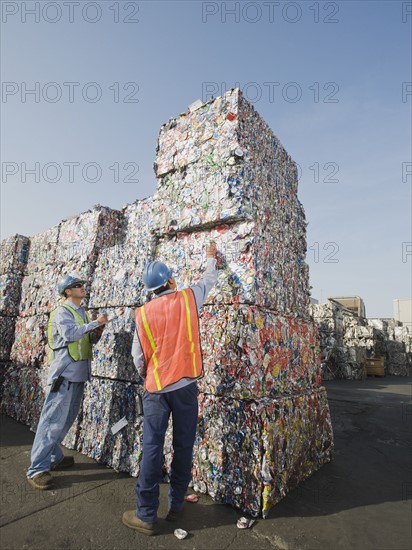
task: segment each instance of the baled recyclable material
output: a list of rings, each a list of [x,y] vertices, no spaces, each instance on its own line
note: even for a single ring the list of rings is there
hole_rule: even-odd
[[[13,365],[9,365],[4,376],[2,383],[2,398],[0,408],[1,412],[29,426],[32,430],[36,429],[44,401],[47,384],[47,370],[29,367],[17,367]]]
[[[35,235],[30,237],[29,254],[28,252],[26,271],[29,274],[44,270],[46,266],[53,265],[57,260],[57,256],[58,240],[60,228],[60,224],[55,226]]]
[[[245,101],[239,89],[229,91],[221,97],[204,104],[198,109],[170,120],[162,128],[159,135],[155,170],[159,179],[157,189],[153,198],[155,215],[154,226],[160,234],[166,232],[171,228],[184,229],[230,219],[249,218],[264,223],[272,220],[281,229],[285,220],[300,230],[298,236],[305,236],[305,226],[302,209],[297,202],[297,167],[280,142],[251,104]],[[293,220],[293,214],[299,216]]]
[[[1,241],[0,246],[0,275],[10,274],[10,273],[23,275],[27,262],[27,258],[29,246],[29,238],[21,235],[17,234]]]
[[[199,425],[194,449],[193,470],[193,490],[210,494],[216,501],[230,504],[255,517],[261,514],[265,517],[271,506],[280,500],[290,490],[332,458],[333,439],[326,393],[324,387],[314,391],[278,397],[273,399],[247,400],[226,399],[204,394],[200,396]]]
[[[107,313],[110,319],[114,318],[114,320],[106,325],[98,343],[93,346],[92,375],[104,378],[115,379],[134,382],[142,384],[142,381],[134,365],[131,353],[133,339],[135,336],[134,308],[126,308],[122,314],[119,309],[113,308],[107,308],[99,310],[91,310],[96,316],[102,313]]]
[[[77,445],[78,450],[90,457],[119,471],[124,471],[136,476],[138,473],[142,450],[142,418],[136,414],[138,396],[142,394],[142,387],[133,384],[97,378],[93,378],[90,383],[86,384],[83,402],[83,413]],[[128,424],[114,435],[111,431],[111,427],[125,416]]]
[[[146,302],[148,295],[144,288],[142,280],[142,273],[144,265],[151,258],[144,254],[139,257],[130,258],[129,254],[130,250],[123,244],[103,250],[99,256],[91,287],[90,302],[89,300],[90,307],[96,308],[126,306],[132,306],[136,307]]]
[[[15,316],[18,314],[21,291],[22,276],[11,273],[0,275],[0,316]]]
[[[204,306],[201,318],[201,337],[205,375],[199,382],[200,390],[208,394],[213,394],[240,399],[246,399],[276,396],[280,394],[298,393],[320,385],[319,343],[316,326],[311,322],[290,317],[281,317],[266,309],[253,306],[239,305],[237,306]]]
[[[220,225],[208,231],[197,231],[189,233],[181,232],[173,236],[166,236],[159,240],[156,250],[156,259],[162,260],[171,268],[180,287],[189,286],[197,282],[206,266],[206,246],[212,241],[216,242],[219,252],[218,264],[219,276],[217,284],[211,291],[205,303],[251,303],[271,309],[281,314],[291,312],[295,315],[303,318],[308,317],[308,271],[306,263],[302,261],[303,255],[293,259],[293,247],[289,257],[283,249],[284,245],[279,236],[273,235],[272,246],[262,242],[259,226],[252,221],[229,225]],[[267,228],[268,238],[270,232]]]
[[[147,300],[147,294],[144,289],[142,281],[142,272],[145,264],[153,258],[155,240],[149,229],[152,212],[152,200],[144,199],[127,206],[123,209],[124,221],[123,229],[117,243],[113,246],[101,250],[97,262],[92,284],[89,305],[94,308],[124,306],[139,306]]]
[[[131,204],[125,206],[122,211],[125,221],[125,226],[124,245],[127,252],[127,257],[135,259],[142,262],[142,269],[145,262],[151,260],[153,252],[153,235],[151,225],[153,218],[153,200],[150,196],[149,198],[138,200]]]
[[[157,258],[171,265],[180,288],[197,283],[206,264],[205,247],[214,240],[219,251],[219,282],[207,300],[200,320],[205,376],[200,382],[200,417],[194,452],[193,479],[194,490],[209,494],[217,501],[232,504],[251,516],[263,515],[291,489],[332,457],[333,438],[325,390],[320,385],[318,335],[309,315],[309,286],[306,254],[306,224],[304,210],[297,197],[297,167],[271,130],[238,90],[231,90],[220,98],[191,106],[189,112],[169,121],[160,131],[155,167],[158,184],[154,197],[125,206],[121,214],[99,207],[71,219],[31,240],[28,274],[23,280],[19,311],[22,319],[39,318],[58,303],[53,291],[60,276],[74,270],[88,281],[86,306],[118,316],[120,307],[126,307],[124,314],[107,326],[94,350],[91,382],[86,384],[81,415],[66,438],[68,445],[115,469],[137,475],[142,451],[143,417],[139,405],[143,387],[130,357],[134,328],[133,309],[151,297],[142,292],[141,274],[146,261]],[[173,457],[172,427],[167,431],[164,452],[164,469],[167,474]],[[24,369],[39,376],[47,371],[18,366],[11,372],[19,384]],[[34,334],[32,353],[19,352],[28,362],[38,357],[36,348],[39,338]],[[15,354],[24,349],[20,322]]]
[[[58,303],[60,298],[56,289],[57,282],[65,275],[72,274],[84,278],[87,282],[86,289],[87,293],[86,304],[90,291],[91,279],[99,251],[105,247],[114,245],[124,223],[124,219],[121,212],[97,205],[93,209],[62,222],[57,226],[30,239],[30,248],[27,267],[28,275],[23,278],[20,311],[20,316],[29,316],[49,312]]]
[[[319,329],[322,364],[322,375],[324,379],[342,378],[347,379],[364,379],[366,375],[366,360],[379,357],[384,357],[385,373],[395,375],[408,376],[412,371],[412,335],[408,327],[392,319],[366,319],[351,312],[333,300],[329,300],[326,304],[316,304],[311,306],[312,315]]]
[[[10,358],[15,366],[25,367],[43,367],[47,365],[48,359],[47,332],[48,316],[44,314],[34,316],[17,318],[13,345],[11,351]]]
[[[21,316],[30,316],[48,313],[63,300],[57,291],[57,285],[60,279],[67,275],[71,274],[83,278],[89,282],[92,272],[92,266],[87,263],[79,263],[75,261],[68,263],[62,263],[51,265],[41,271],[34,272],[24,277],[22,283],[21,299],[19,308]],[[86,283],[86,292],[90,288]]]
[[[107,247],[115,245],[120,231],[124,222],[123,216],[121,212],[103,206],[97,205],[92,209],[62,222],[60,228],[56,259],[56,263],[71,263],[75,261],[83,263],[88,263],[94,266],[99,251]]]
[[[0,362],[8,362],[10,359],[10,354],[14,340],[15,327],[16,321],[16,317],[0,316]]]

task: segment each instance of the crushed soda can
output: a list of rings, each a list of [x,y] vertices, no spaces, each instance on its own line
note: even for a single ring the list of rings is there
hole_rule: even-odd
[[[194,494],[189,494],[191,495],[186,495],[184,499],[186,502],[193,503],[197,503],[199,499],[198,495]]]
[[[182,540],[186,538],[188,534],[188,532],[182,529],[179,528],[174,530],[174,536],[179,539]]]
[[[255,521],[254,519],[249,519],[245,517],[241,517],[237,522],[237,527],[240,529],[246,529],[251,527]]]

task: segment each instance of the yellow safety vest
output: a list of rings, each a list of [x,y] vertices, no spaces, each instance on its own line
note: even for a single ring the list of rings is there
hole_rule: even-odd
[[[49,357],[49,361],[51,361],[53,357],[53,352],[64,348],[68,348],[68,352],[71,358],[75,361],[90,359],[92,359],[92,346],[90,340],[90,333],[86,334],[80,339],[73,342],[69,342],[64,346],[60,348],[53,348],[53,338],[52,323],[55,313],[59,307],[63,307],[71,312],[77,324],[81,326],[85,324],[84,320],[78,312],[67,304],[63,304],[53,310],[50,314],[48,324],[48,343],[50,350]],[[86,316],[88,322],[92,321],[87,311]]]

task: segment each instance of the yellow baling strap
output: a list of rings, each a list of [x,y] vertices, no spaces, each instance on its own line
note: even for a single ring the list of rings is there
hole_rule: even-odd
[[[187,323],[188,331],[188,336],[190,344],[190,350],[192,354],[193,360],[193,368],[194,376],[197,377],[196,359],[196,355],[194,351],[195,347],[195,345],[192,339],[191,318],[191,317],[188,298],[187,294],[185,290],[181,290],[184,298],[186,310]]]
[[[148,324],[145,312],[144,306],[141,307],[141,312],[143,324],[153,352],[152,359],[155,366],[153,373],[158,391],[160,391],[162,388],[157,370],[158,368],[158,362],[156,354],[156,345],[153,338],[150,328]]]

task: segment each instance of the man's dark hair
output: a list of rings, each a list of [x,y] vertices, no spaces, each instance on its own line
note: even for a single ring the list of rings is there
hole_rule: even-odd
[[[157,289],[153,290],[153,293],[156,295],[158,295],[166,290],[167,290],[168,283],[167,281],[164,285]]]

